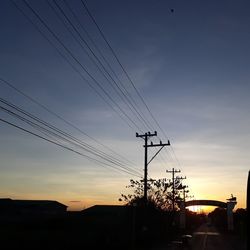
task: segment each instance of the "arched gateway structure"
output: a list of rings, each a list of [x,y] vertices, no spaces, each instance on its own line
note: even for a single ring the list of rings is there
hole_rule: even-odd
[[[227,204],[228,203],[214,200],[191,200],[186,202],[185,203],[185,207],[196,206],[214,206],[223,208],[227,208]]]
[[[180,205],[180,226],[181,228],[185,228],[185,223],[186,219],[185,210],[186,207],[195,206],[214,206],[223,208],[227,209],[227,220],[228,230],[233,230],[233,210],[236,204],[237,204],[236,199],[237,198],[233,197],[227,200],[229,201],[227,202],[218,201],[214,200],[192,200],[185,202],[184,201],[180,202],[179,207]]]

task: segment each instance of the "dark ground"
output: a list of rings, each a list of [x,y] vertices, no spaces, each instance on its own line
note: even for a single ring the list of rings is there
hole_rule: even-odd
[[[176,249],[209,250],[245,250],[244,244],[246,240],[246,236],[238,232],[229,233],[222,228],[217,229],[213,226],[208,226],[201,217],[193,215],[188,217],[188,230],[181,232],[178,229],[178,225],[173,222],[171,214],[167,214],[147,213],[147,217],[140,211],[132,211],[128,209],[124,214],[115,216],[113,214],[104,216],[97,216],[94,214],[83,215],[82,213],[68,213],[58,216],[21,216],[17,215],[8,217],[4,216],[0,217],[0,240],[1,244],[0,249],[33,249],[31,250],[48,249],[118,249],[122,250],[139,249],[172,250]],[[192,234],[191,248],[182,248],[181,241],[181,234]],[[148,218],[146,227],[144,218]],[[177,243],[171,244],[174,240]]]

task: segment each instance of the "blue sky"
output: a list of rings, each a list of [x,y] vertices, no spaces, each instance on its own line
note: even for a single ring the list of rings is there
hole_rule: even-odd
[[[197,198],[210,198],[224,200],[232,193],[238,197],[239,206],[244,207],[247,175],[249,164],[250,120],[249,116],[250,104],[249,95],[250,87],[249,58],[250,54],[249,5],[247,1],[167,1],[95,1],[86,1],[91,12],[102,29],[117,55],[173,146],[174,154],[172,148],[168,148],[150,164],[149,173],[154,178],[169,177],[165,170],[174,167],[182,170],[192,193]],[[140,132],[136,127],[130,128],[89,86],[69,65],[11,2],[3,0],[0,9],[2,35],[0,50],[0,77],[10,82],[16,87],[102,143],[108,146],[131,161],[131,167],[139,169],[142,174],[143,162],[143,142],[135,137],[135,132]],[[0,129],[1,138],[0,149],[1,158],[0,169],[0,196],[13,198],[54,199],[72,206],[84,207],[94,204],[117,203],[120,193],[126,191],[125,187],[132,176],[101,167],[85,158],[27,134],[1,122]],[[54,13],[46,1],[27,1],[40,15],[61,40],[122,108],[135,120],[133,115],[68,32]],[[129,92],[162,140],[167,140],[154,122],[90,19],[82,7],[80,0],[68,2]],[[0,87],[1,97],[82,140],[106,152],[110,152],[18,93],[1,82]],[[63,52],[62,47],[37,20],[23,1],[15,1],[19,7],[42,28],[42,32]],[[2,112],[0,117],[30,129],[27,125]],[[82,72],[80,67],[67,55],[68,59]],[[137,122],[142,131],[147,131],[140,122]],[[65,10],[67,6],[61,1],[57,1]],[[81,203],[70,203],[78,199]],[[89,77],[83,72],[84,77]]]

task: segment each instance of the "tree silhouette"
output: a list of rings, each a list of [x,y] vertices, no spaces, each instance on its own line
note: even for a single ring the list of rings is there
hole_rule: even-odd
[[[171,210],[172,208],[173,193],[172,190],[173,183],[165,178],[157,179],[158,180],[150,179],[148,181],[148,196],[147,205],[158,209],[164,211]],[[133,191],[129,194],[121,194],[119,201],[123,202],[127,205],[132,205],[143,206],[145,203],[143,197],[144,185],[143,181],[139,180],[135,180],[131,179],[129,185],[125,187]],[[174,186],[176,187],[174,195],[176,201],[181,200],[180,195],[180,189],[177,188],[181,185],[181,180],[175,180]]]

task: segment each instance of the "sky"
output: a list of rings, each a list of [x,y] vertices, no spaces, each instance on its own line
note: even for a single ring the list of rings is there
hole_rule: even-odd
[[[208,1],[128,0],[84,1],[109,44],[107,44],[80,0],[50,1],[41,0],[37,1],[3,0],[0,4],[0,27],[2,34],[0,41],[0,95],[1,101],[0,120],[0,197],[16,199],[43,199],[60,201],[73,209],[81,209],[96,204],[117,204],[121,193],[126,193],[129,180],[138,178],[143,175],[144,153],[143,140],[135,137],[136,133],[158,132],[158,137],[151,138],[154,143],[170,141],[171,147],[167,145],[149,165],[149,177],[154,178],[172,178],[166,170],[181,169],[179,176],[186,176],[185,182],[195,199],[210,199],[224,201],[233,194],[238,200],[237,207],[245,207],[247,177],[249,169],[250,119],[249,113],[250,69],[249,61],[250,53],[249,11],[250,5],[249,1],[213,0]],[[11,108],[3,100],[13,104],[94,148],[119,161],[116,165],[87,151],[38,130],[5,111]],[[51,140],[54,144],[37,137],[29,132]],[[156,152],[149,148],[149,160]],[[121,164],[128,170],[129,174],[121,170]],[[6,123],[6,121],[20,127],[25,131]],[[138,177],[130,174],[136,170]],[[110,45],[119,62],[110,49]],[[65,149],[55,143],[71,149]],[[82,155],[96,159],[91,160]]]

